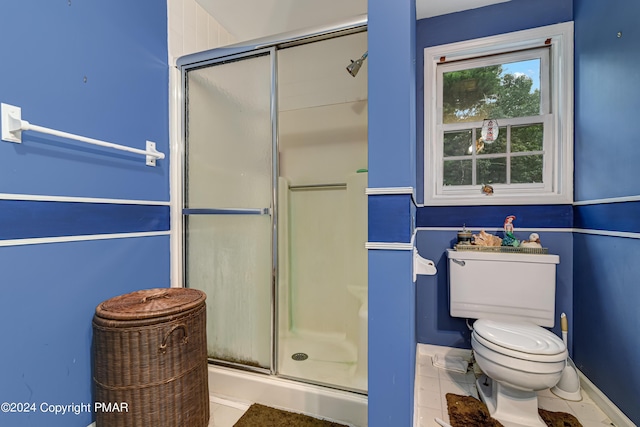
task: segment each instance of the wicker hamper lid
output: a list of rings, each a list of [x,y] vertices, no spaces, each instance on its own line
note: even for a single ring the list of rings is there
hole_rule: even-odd
[[[96,316],[106,319],[119,320],[129,320],[148,319],[182,313],[203,304],[206,298],[206,294],[200,290],[188,288],[158,288],[152,289],[142,290],[114,297],[99,304],[96,308]]]

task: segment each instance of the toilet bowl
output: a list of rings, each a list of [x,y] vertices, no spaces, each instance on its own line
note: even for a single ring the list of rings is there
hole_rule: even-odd
[[[546,427],[538,413],[537,391],[552,387],[560,380],[567,356],[567,352],[564,342],[558,337],[546,329],[528,322],[506,321],[479,319],[473,324],[472,344],[475,360],[484,374],[477,382],[478,393],[487,406],[492,417],[498,420],[506,427]]]

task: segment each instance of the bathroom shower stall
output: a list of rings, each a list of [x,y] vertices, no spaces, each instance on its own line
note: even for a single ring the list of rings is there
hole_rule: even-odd
[[[297,32],[189,55],[177,61],[183,75],[183,114],[184,144],[183,167],[183,263],[186,286],[206,291],[208,352],[211,363],[363,394],[367,393],[367,225],[367,103],[366,20],[358,19],[333,27]],[[346,67],[359,58],[358,69]]]

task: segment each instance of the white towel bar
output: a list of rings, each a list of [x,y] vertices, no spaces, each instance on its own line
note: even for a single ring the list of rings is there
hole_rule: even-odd
[[[138,149],[69,133],[31,124],[27,121],[21,119],[21,108],[2,103],[1,108],[2,140],[4,141],[18,143],[22,143],[22,131],[32,131],[75,140],[91,144],[139,154],[146,156],[146,165],[151,166],[156,166],[156,159],[165,159],[164,153],[157,151],[155,142],[146,141],[146,150]]]

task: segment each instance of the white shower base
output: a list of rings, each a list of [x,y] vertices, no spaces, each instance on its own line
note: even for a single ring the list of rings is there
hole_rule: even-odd
[[[231,400],[248,404],[257,403],[346,424],[355,427],[367,427],[367,396],[298,382],[267,375],[248,372],[218,366],[209,365],[209,391],[211,396]]]
[[[343,336],[338,335],[306,333],[300,332],[294,333],[290,332],[285,336],[280,338],[278,353],[279,353],[278,370],[281,375],[303,380],[357,391],[361,393],[367,393],[367,370],[358,369],[357,348]],[[294,360],[291,356],[297,353],[303,353],[309,356],[303,361]]]

